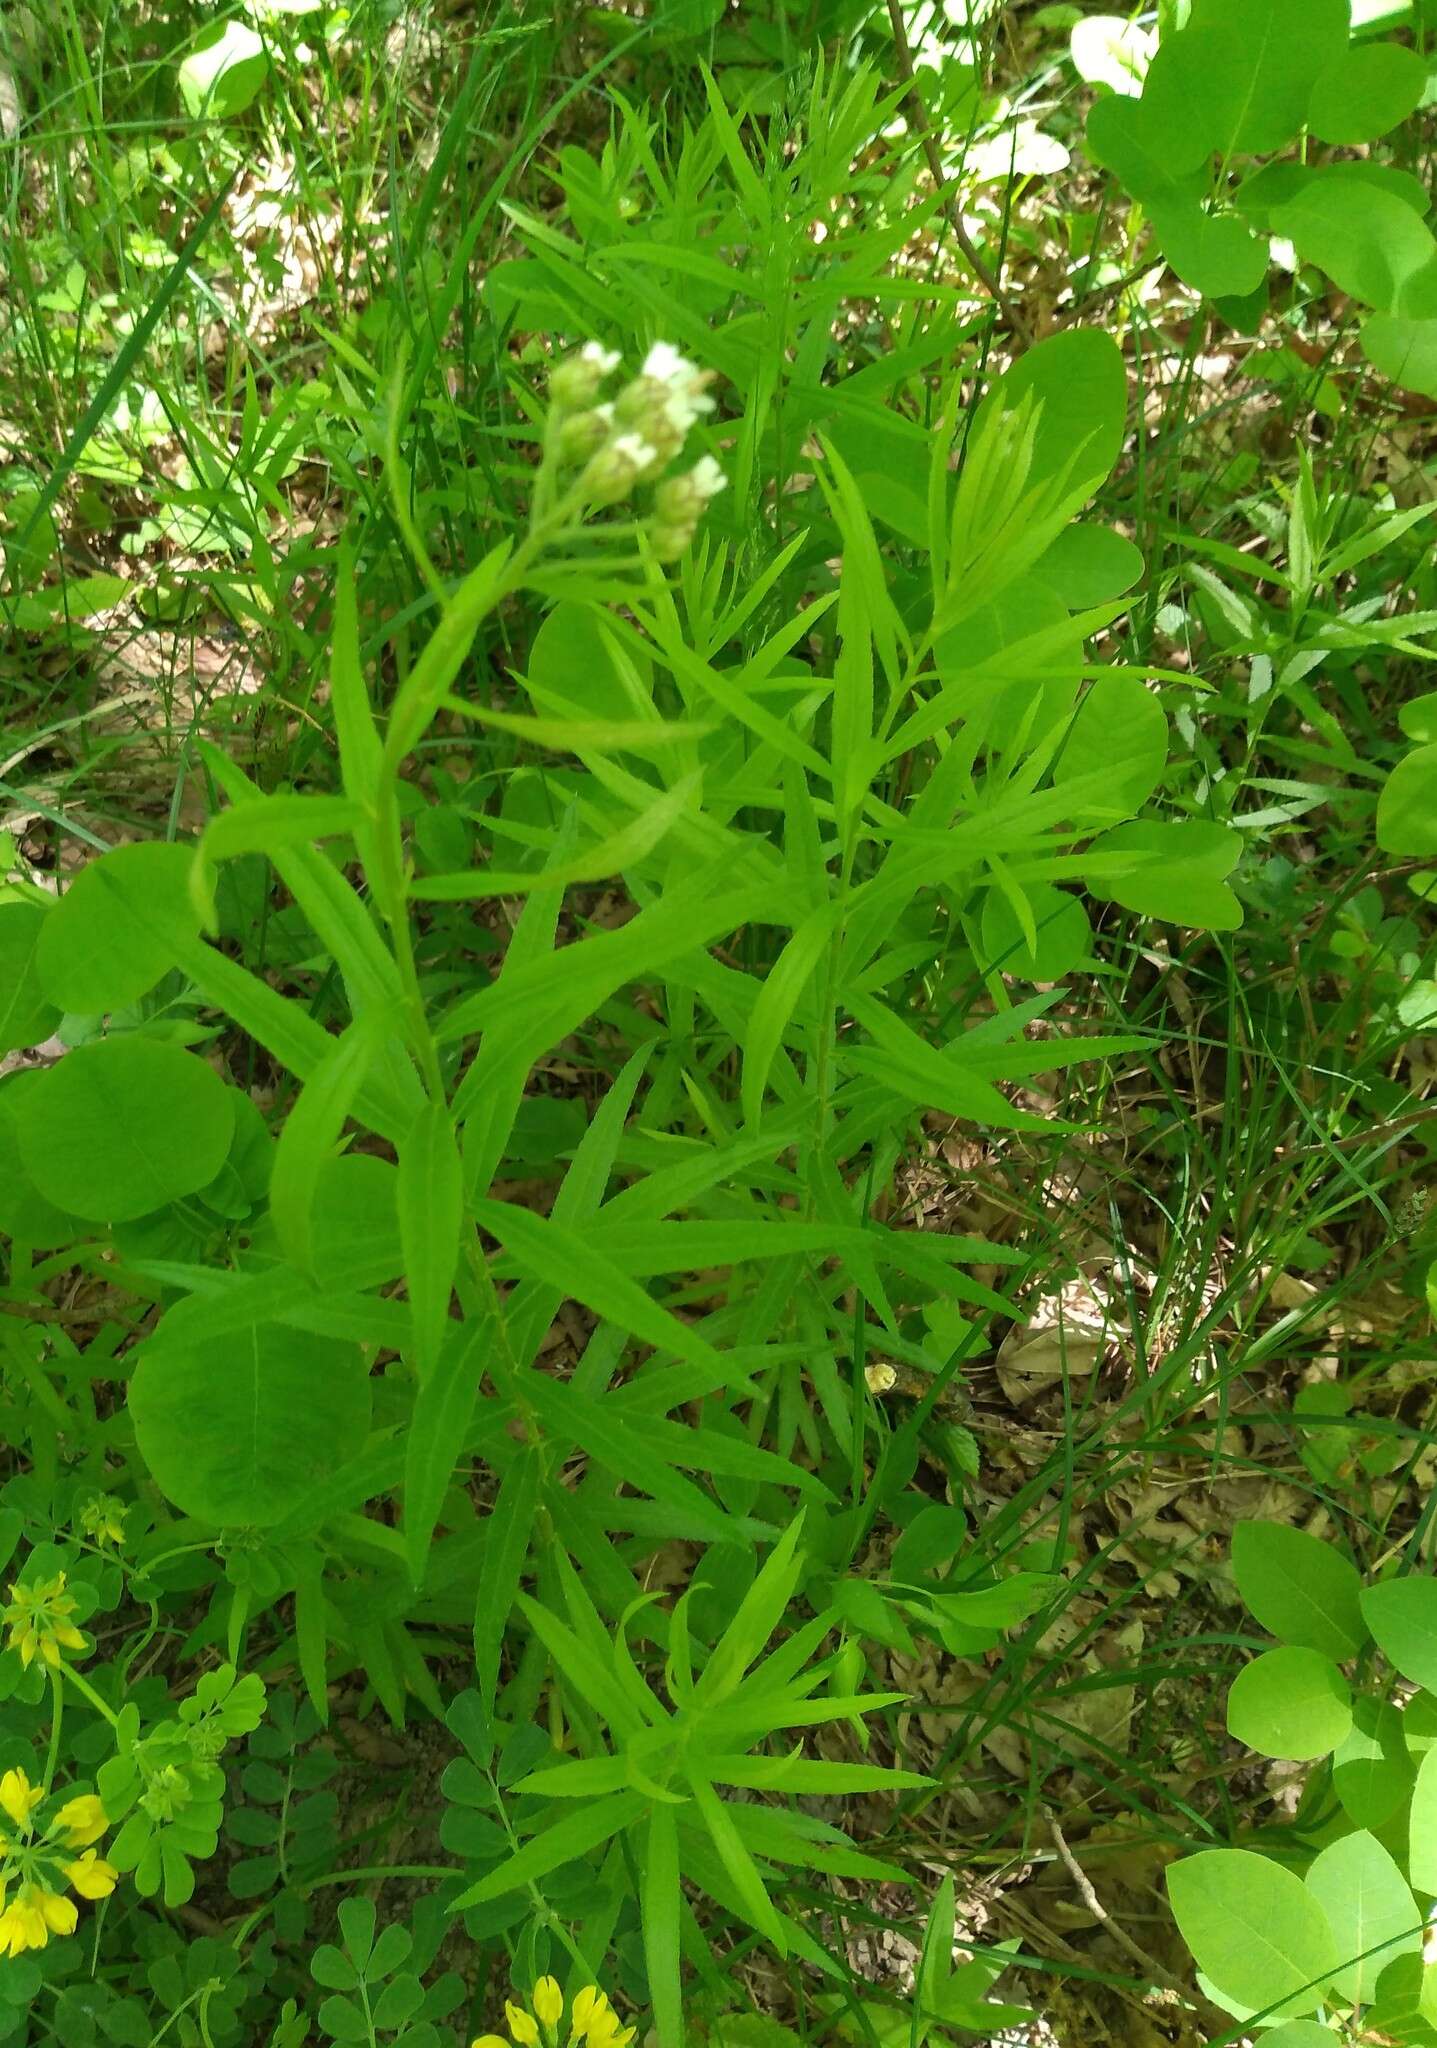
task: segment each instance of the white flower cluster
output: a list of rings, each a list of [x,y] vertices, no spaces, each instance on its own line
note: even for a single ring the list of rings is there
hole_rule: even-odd
[[[617,505],[640,483],[653,482],[681,450],[692,427],[716,405],[706,388],[711,378],[666,341],[652,345],[638,375],[611,401],[599,401],[599,391],[618,366],[619,354],[591,341],[556,367],[549,381],[560,460],[584,464],[577,488],[591,506]],[[715,459],[705,455],[688,472],[664,481],[657,489],[649,535],[661,560],[673,560],[683,553],[709,500],[726,485],[724,474]]]

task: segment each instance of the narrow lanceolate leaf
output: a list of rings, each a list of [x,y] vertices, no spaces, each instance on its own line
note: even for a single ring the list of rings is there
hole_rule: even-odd
[[[520,1452],[504,1475],[486,1524],[484,1556],[476,1598],[473,1635],[477,1687],[486,1715],[493,1713],[504,1631],[521,1582],[530,1547],[542,1473],[540,1453],[531,1445]]]
[[[470,1427],[487,1344],[492,1336],[492,1324],[483,1319],[468,1326],[453,1324],[449,1343],[436,1351],[435,1365],[420,1385],[405,1443],[404,1531],[407,1560],[412,1583],[421,1585],[435,1529]]]
[[[559,1289],[563,1297],[577,1300],[656,1348],[711,1369],[724,1370],[721,1356],[693,1329],[652,1299],[638,1284],[594,1250],[585,1237],[522,1208],[485,1198],[474,1204],[475,1219],[501,1243],[521,1269],[533,1277]]]
[[[677,1824],[672,1807],[656,1803],[649,1818],[642,1869],[642,1916],[646,1970],[658,2048],[682,2048],[683,2028],[680,1951],[681,1897]]]
[[[569,1812],[452,1902],[452,1910],[463,1910],[523,1888],[602,1844],[641,1814],[648,1803],[642,1794],[630,1790],[587,1804],[579,1812]]]
[[[454,1126],[444,1102],[427,1102],[398,1151],[398,1213],[413,1331],[414,1364],[422,1387],[434,1369],[446,1332],[463,1222],[463,1175]]]
[[[311,1269],[313,1256],[313,1204],[319,1175],[338,1140],[364,1080],[382,1042],[378,1013],[371,1013],[331,1043],[329,1050],[312,1072],[292,1107],[276,1149],[270,1191],[270,1207],[276,1233],[290,1260],[303,1270]]]
[[[206,927],[213,930],[215,911],[215,870],[221,860],[249,852],[266,852],[277,846],[309,845],[319,840],[351,832],[364,823],[364,814],[358,805],[346,798],[283,794],[258,799],[222,813],[208,824],[197,849],[191,889],[195,905]]]
[[[367,812],[375,809],[382,764],[382,747],[366,690],[359,646],[354,559],[348,547],[341,550],[337,573],[334,630],[330,671],[331,701],[334,713],[345,795]]]
[[[771,1942],[781,1957],[788,1954],[786,1926],[768,1894],[755,1863],[747,1851],[726,1803],[702,1779],[690,1778],[690,1784],[701,1819],[735,1889],[743,1911],[751,1924]]]
[[[851,990],[844,999],[845,1006],[875,1041],[875,1048],[845,1047],[842,1056],[848,1069],[869,1075],[907,1100],[947,1111],[954,1116],[1005,1128],[1062,1130],[1070,1127],[1036,1117],[1014,1107],[990,1082],[966,1069],[960,1055],[952,1056],[931,1046],[876,999]]]
[[[680,779],[631,821],[566,862],[537,872],[482,869],[423,878],[411,884],[409,895],[421,901],[459,901],[546,891],[612,878],[642,860],[660,843],[689,806],[701,779],[697,773]]]
[[[298,1659],[307,1694],[322,1723],[327,1726],[329,1717],[327,1665],[328,1636],[326,1610],[323,1594],[321,1553],[317,1546],[297,1545],[291,1554],[296,1576],[294,1600],[294,1627]]]
[[[444,699],[443,708],[482,724],[500,729],[534,745],[577,754],[596,752],[659,753],[696,742],[716,729],[714,721],[613,720],[549,717],[507,712],[450,696]]]
[[[837,925],[842,906],[823,902],[798,925],[766,978],[753,1007],[744,1048],[742,1099],[745,1122],[756,1129],[761,1119],[763,1098],[772,1066],[795,1011]]]

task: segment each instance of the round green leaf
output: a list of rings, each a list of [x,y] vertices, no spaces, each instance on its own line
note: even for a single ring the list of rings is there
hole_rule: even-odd
[[[1252,1617],[1284,1642],[1315,1650],[1341,1661],[1356,1655],[1368,1637],[1360,1605],[1361,1579],[1354,1565],[1334,1546],[1282,1523],[1253,1520],[1236,1523],[1232,1538],[1232,1565],[1238,1589]]]
[[[1354,1700],[1352,1728],[1333,1756],[1333,1785],[1343,1809],[1358,1827],[1381,1829],[1405,1803],[1412,1788],[1414,1770],[1405,1739],[1405,1715],[1387,1703],[1360,1696]]]
[[[190,54],[180,63],[178,75],[179,88],[186,111],[193,117],[227,117],[241,112],[253,102],[263,85],[268,69],[268,58],[262,38],[247,24],[233,18],[206,31]]]
[[[1054,782],[1062,786],[1087,778],[1097,778],[1097,790],[1075,800],[1075,807],[1083,817],[1131,817],[1159,784],[1167,761],[1168,727],[1161,704],[1136,676],[1115,673],[1098,676],[1083,698],[1054,768]]]
[[[1262,2048],[1336,2048],[1337,2039],[1332,2030],[1315,2020],[1299,2019],[1286,2022],[1277,2028],[1264,2031],[1261,2036]]]
[[[182,1322],[168,1345],[163,1320],[130,1384],[128,1403],[139,1449],[158,1486],[181,1511],[218,1526],[270,1526],[301,1505],[310,1491],[361,1448],[370,1426],[371,1400],[368,1366],[359,1346],[270,1323],[207,1338],[190,1349],[183,1341]]]
[[[1361,331],[1362,348],[1368,359],[1382,374],[1403,387],[1437,399],[1437,318],[1411,319],[1383,313],[1374,315],[1364,322]]]
[[[1047,338],[1026,352],[1001,380],[1004,406],[1011,407],[1030,391],[1041,401],[1042,409],[1036,432],[1030,485],[1054,475],[1068,471],[1075,489],[1081,478],[1093,489],[1111,472],[1121,450],[1126,419],[1127,383],[1122,354],[1111,336],[1095,328],[1073,328]]]
[[[74,1050],[61,1059],[26,1096],[19,1109],[18,1132],[22,1161],[41,1193],[58,1208],[90,1220],[110,1222],[141,1216],[201,1187],[214,1177],[227,1153],[233,1128],[233,1111],[226,1087],[202,1060],[174,1047],[135,1036],[100,1041]]]
[[[1342,1961],[1327,1916],[1300,1879],[1288,1870],[1248,1850],[1208,1850],[1174,1864],[1167,1873],[1169,1897],[1180,1932],[1201,1970],[1222,1993],[1251,2010],[1284,2016],[1312,2013],[1322,2000],[1324,1982]]]
[[[85,1016],[113,1011],[135,1002],[175,965],[176,945],[195,937],[200,927],[188,894],[193,852],[177,845],[157,842],[122,846],[92,862],[77,875],[49,917],[38,951],[38,967],[46,992],[62,1009]]]
[[[28,1173],[20,1154],[18,1125],[20,1109],[29,1093],[44,1084],[45,1074],[39,1068],[23,1069],[6,1078],[0,1089],[0,1233],[13,1239],[21,1237],[36,1251],[52,1250],[89,1234],[84,1224],[43,1197]]]
[[[1425,319],[1437,312],[1437,244],[1425,222],[1408,205],[1388,191],[1364,181],[1311,180],[1269,215],[1273,231],[1290,239],[1302,260],[1315,264],[1343,291],[1374,309]]]
[[[1309,108],[1308,125],[1322,140],[1335,145],[1354,145],[1373,140],[1389,132],[1415,110],[1422,97],[1426,79],[1425,65],[1414,51],[1394,42],[1378,42],[1349,48],[1339,61],[1318,77]]]
[[[1306,1886],[1323,1909],[1332,1928],[1344,1967],[1334,1974],[1333,1983],[1344,1997],[1363,2004],[1373,1999],[1379,1973],[1402,1950],[1420,1945],[1423,1918],[1410,1888],[1390,1853],[1368,1831],[1360,1830],[1330,1843],[1316,1858],[1306,1874]]]
[[[51,1035],[60,1019],[60,1011],[47,1000],[37,967],[38,946],[47,921],[54,913],[36,904],[17,899],[0,907],[0,1053],[34,1046]]]
[[[1001,973],[1034,981],[1050,982],[1061,978],[1088,955],[1092,931],[1081,899],[1046,883],[1028,883],[1025,890],[1036,927],[1037,951],[1032,951],[1012,905],[1000,889],[989,890],[982,915],[982,940],[986,962]]]
[[[1430,1691],[1437,1691],[1437,1582],[1426,1576],[1410,1575],[1366,1587],[1361,1596],[1361,1610],[1367,1627],[1390,1662],[1402,1676]]]
[[[1129,910],[1189,927],[1225,930],[1240,926],[1243,908],[1223,880],[1242,854],[1239,835],[1209,821],[1143,819],[1119,826],[1096,839],[1088,850],[1089,869],[1085,878],[1094,894],[1116,901]]]
[[[1423,1756],[1417,1772],[1408,1819],[1409,1869],[1412,1884],[1427,1895],[1437,1895],[1437,1745],[1433,1745]]]
[[[1392,854],[1426,856],[1437,854],[1437,742],[1419,748],[1397,763],[1379,797],[1376,822],[1377,843],[1384,851]]]
[[[1327,1754],[1343,1741],[1352,1727],[1352,1699],[1348,1683],[1331,1659],[1314,1650],[1286,1645],[1260,1655],[1241,1671],[1228,1692],[1227,1727],[1234,1738],[1267,1757],[1306,1761]]]
[[[1123,593],[1139,581],[1144,570],[1143,556],[1134,543],[1110,528],[1074,521],[1065,528],[1035,565],[1034,574],[1048,582],[1069,609],[1081,610]]]

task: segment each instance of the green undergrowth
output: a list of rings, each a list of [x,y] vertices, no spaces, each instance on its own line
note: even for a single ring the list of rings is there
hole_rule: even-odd
[[[71,0],[0,26],[9,287],[0,321],[6,733],[0,940],[0,1411],[7,1634],[0,1658],[0,2038],[39,2043],[515,2042],[805,2044],[1117,2035],[1437,2038],[1413,1917],[1432,1856],[1391,1831],[1423,1792],[1426,1666],[1383,1607],[1429,1589],[1432,901],[1437,779],[1427,395],[1426,27],[1401,10],[1300,34],[1282,1],[1201,0],[1136,29],[1074,9],[650,8],[249,5],[228,13]],[[1369,1587],[1349,1636],[1285,1632],[1243,1552],[1292,1540],[1295,1583]],[[1396,1787],[1381,1817],[1340,1772],[1376,1757]],[[1296,1735],[1268,1662],[1293,1654],[1310,1708]],[[1160,177],[1142,137],[1182,103],[1181,142]],[[1386,1899],[1375,1968],[1351,1953],[1373,1888]]]

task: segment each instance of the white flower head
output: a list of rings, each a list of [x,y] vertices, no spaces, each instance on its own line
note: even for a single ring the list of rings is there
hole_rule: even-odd
[[[715,402],[705,391],[710,377],[670,344],[658,341],[648,350],[639,377],[624,395],[620,405],[626,418],[644,427],[651,437],[668,444],[665,453],[674,454],[694,423],[703,414],[713,411]]]
[[[716,459],[709,455],[703,455],[690,471],[688,480],[693,490],[705,503],[727,487],[728,479]]]
[[[594,367],[601,378],[608,376],[617,368],[621,359],[619,351],[606,349],[594,340],[584,344],[580,351],[580,361]]]

